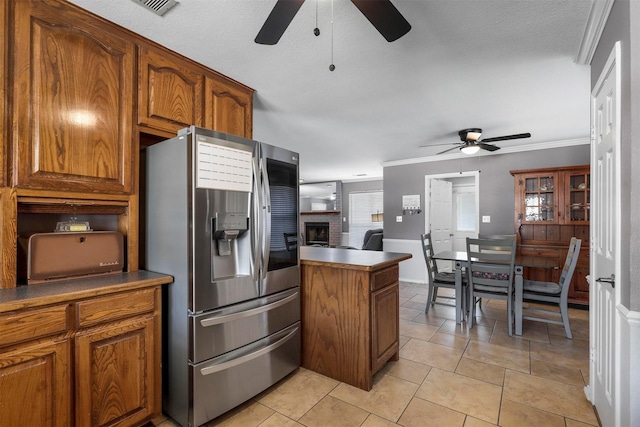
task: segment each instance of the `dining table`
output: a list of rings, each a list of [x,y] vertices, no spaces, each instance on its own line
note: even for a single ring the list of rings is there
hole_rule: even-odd
[[[551,269],[555,270],[561,268],[561,261],[553,258],[523,255],[516,254],[514,269],[514,285],[515,335],[522,335],[522,318],[524,273],[524,269],[528,267],[530,268]],[[463,294],[462,281],[463,270],[468,266],[468,255],[466,251],[440,251],[431,257],[436,260],[449,261],[454,262],[456,323],[460,323],[468,317],[469,307],[463,304],[463,299],[466,296]]]

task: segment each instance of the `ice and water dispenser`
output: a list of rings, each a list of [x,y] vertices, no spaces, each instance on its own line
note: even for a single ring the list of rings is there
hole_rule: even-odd
[[[233,242],[248,230],[249,222],[249,218],[246,213],[232,212],[228,212],[222,213],[218,212],[213,219],[212,233],[212,237],[216,243],[217,255],[222,256],[230,256],[232,253]]]

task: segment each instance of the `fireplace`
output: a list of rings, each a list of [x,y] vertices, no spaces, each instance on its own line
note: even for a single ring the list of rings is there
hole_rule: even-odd
[[[328,222],[306,222],[305,227],[306,245],[314,245],[329,246],[329,232],[330,228]]]

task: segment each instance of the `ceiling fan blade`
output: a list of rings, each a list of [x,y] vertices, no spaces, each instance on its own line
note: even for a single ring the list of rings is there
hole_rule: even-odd
[[[460,145],[456,146],[451,148],[438,153],[435,155],[443,154],[453,150],[461,148],[460,147]]]
[[[523,133],[519,134],[509,135],[503,136],[490,138],[482,139],[481,142],[490,142],[501,141],[517,139],[529,138],[532,135],[529,133]]]
[[[424,148],[440,146],[450,145],[454,144],[459,145],[461,144],[453,143],[447,142],[449,143],[428,144],[418,146],[420,147],[418,148]]]
[[[352,2],[380,33],[388,42],[392,42],[407,34],[411,28],[411,26],[391,2],[390,0],[352,0]]]
[[[254,41],[259,44],[271,45],[275,45],[279,40],[304,2],[304,0],[278,0],[259,32]]]
[[[480,148],[491,152],[496,151],[500,149],[500,147],[490,144],[486,144],[483,142],[477,144]]]

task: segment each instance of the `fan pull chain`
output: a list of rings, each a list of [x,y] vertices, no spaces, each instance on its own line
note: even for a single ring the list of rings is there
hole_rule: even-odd
[[[316,22],[316,26],[313,31],[315,36],[319,36],[320,34],[320,30],[318,26],[318,0],[316,0],[316,14],[315,18]]]
[[[331,2],[331,63],[329,67],[330,72],[335,70],[335,66],[333,62],[334,44],[334,4],[333,0]]]

